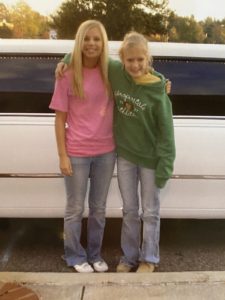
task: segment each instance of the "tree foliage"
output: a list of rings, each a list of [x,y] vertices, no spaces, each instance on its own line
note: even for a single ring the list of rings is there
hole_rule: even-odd
[[[152,34],[162,34],[166,32],[166,24],[170,11],[167,7],[169,2],[166,0],[159,1],[141,0],[82,0],[84,1],[76,0],[70,0],[63,3],[55,15],[52,15],[52,21],[51,25],[57,30],[59,38],[73,38],[76,31],[81,22],[88,19],[96,19],[101,21],[105,26],[110,40],[118,40],[122,39],[125,33],[131,30],[137,30],[142,33],[147,35]]]
[[[43,37],[47,28],[46,27],[46,22],[45,17],[41,16],[38,12],[33,11],[29,5],[24,1],[18,1],[15,6],[13,6],[11,14],[11,19],[13,24],[17,24],[14,26],[13,33],[14,37],[19,38],[31,38],[35,36],[36,37]]]
[[[143,33],[150,41],[164,41],[177,42],[200,43],[218,43],[225,44],[225,19],[221,21],[209,17],[203,21],[197,22],[193,16],[189,17],[180,17],[168,8],[168,0],[71,0],[65,0],[59,8],[57,12],[49,17],[42,16],[28,5],[25,0],[18,0],[15,5],[8,7],[0,0],[0,38],[49,38],[50,29],[56,29],[58,38],[69,39],[74,39],[74,35],[80,23],[88,19],[96,19],[101,21],[105,26],[110,40],[121,40],[126,32],[133,30]]]
[[[48,38],[48,22],[46,17],[42,16],[37,12],[32,10],[30,6],[23,0],[19,1],[8,11],[6,7],[5,8],[1,2],[0,4],[0,20],[8,20],[8,24],[11,24],[11,29],[9,25],[8,26],[8,30],[10,30],[10,37],[17,38]],[[0,32],[0,37],[4,37]]]
[[[73,39],[74,37],[75,32],[80,24],[82,22],[88,19],[92,18],[91,12],[90,1],[86,0],[75,0],[71,1],[64,2],[63,3],[59,9],[56,14],[51,16],[52,18],[51,26],[55,29],[57,30],[58,38],[69,39]]]
[[[12,29],[13,27],[12,23],[10,23],[10,14],[6,6],[2,3],[0,3],[0,38],[11,38],[13,35]]]
[[[171,14],[169,18],[168,33],[168,40],[170,41],[179,42],[196,43],[196,42],[200,43],[204,42],[205,38],[205,34],[201,25],[195,20],[193,16],[189,17],[180,17],[174,14]]]
[[[6,6],[2,3],[0,3],[0,20],[6,19],[5,20],[9,21],[10,15],[9,17],[9,12]]]
[[[207,43],[218,43],[225,44],[225,19],[221,21],[216,21],[211,18],[208,17],[202,24],[202,26],[206,36],[205,41]]]

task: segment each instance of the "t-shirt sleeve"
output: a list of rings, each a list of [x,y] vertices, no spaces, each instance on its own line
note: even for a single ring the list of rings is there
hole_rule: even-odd
[[[64,112],[68,112],[68,103],[69,105],[68,96],[68,81],[66,77],[66,76],[63,77],[59,79],[56,79],[55,84],[53,95],[49,106],[50,109],[56,110]]]

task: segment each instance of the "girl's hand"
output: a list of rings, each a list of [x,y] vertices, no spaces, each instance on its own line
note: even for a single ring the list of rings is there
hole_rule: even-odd
[[[68,66],[68,65],[63,62],[59,62],[57,65],[57,66],[55,70],[55,76],[56,78],[60,78],[64,76],[64,72],[67,70]]]
[[[73,172],[72,170],[72,166],[70,160],[68,156],[61,156],[60,159],[60,169],[62,174],[66,176],[72,176]]]
[[[166,92],[168,95],[171,91],[171,88],[172,84],[170,80],[168,78],[166,81],[166,88],[165,86],[166,90]]]

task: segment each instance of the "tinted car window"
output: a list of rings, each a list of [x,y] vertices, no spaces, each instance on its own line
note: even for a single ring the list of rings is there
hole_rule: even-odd
[[[59,56],[4,56],[0,58],[0,102],[1,112],[14,113],[47,113],[52,112],[48,107],[54,87],[54,83],[55,77],[54,73],[56,65],[60,58]]]
[[[224,82],[225,74],[225,61],[183,58],[182,59],[154,57],[154,68],[163,74],[172,81],[172,90],[170,96],[173,106],[173,111],[174,115],[222,116],[225,116],[225,86]],[[7,55],[0,57],[0,111],[7,113],[48,113],[52,112],[48,107],[53,93],[55,76],[54,73],[57,62],[61,59],[61,55]]]
[[[172,81],[172,88],[170,96],[173,104],[173,111],[175,115],[221,116],[225,116],[225,86],[224,82],[225,76],[225,61],[213,60],[196,60],[188,58],[184,59],[165,59],[155,58],[154,63],[154,68],[163,74]]]

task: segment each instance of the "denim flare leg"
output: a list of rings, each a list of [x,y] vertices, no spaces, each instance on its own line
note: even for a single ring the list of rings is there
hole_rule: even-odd
[[[91,263],[101,260],[101,249],[105,224],[105,218],[106,200],[110,183],[113,173],[115,162],[115,152],[112,152],[94,157],[71,157],[73,172],[73,176],[65,176],[65,183],[67,199],[64,221],[64,240],[65,258],[68,266],[73,266],[76,264],[81,264],[87,261]],[[80,242],[82,221],[87,191],[89,191],[88,199],[89,211],[87,230],[87,250],[84,249]],[[89,176],[90,178],[90,187],[88,190],[88,186]]]
[[[155,171],[147,168],[141,167],[126,160],[119,156],[117,160],[118,180],[119,186],[123,202],[123,218],[121,236],[121,246],[123,253],[122,262],[131,266],[136,266],[139,261],[150,262],[155,264],[159,263],[159,247],[160,225],[160,211],[159,190],[155,184]],[[142,244],[141,242],[141,219],[143,222],[143,227]],[[141,201],[139,201],[139,193],[140,195]]]

